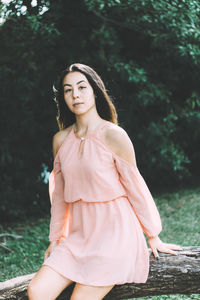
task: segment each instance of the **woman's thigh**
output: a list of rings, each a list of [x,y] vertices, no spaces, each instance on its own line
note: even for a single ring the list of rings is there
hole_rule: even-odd
[[[82,299],[89,300],[99,300],[103,299],[104,296],[107,295],[114,286],[115,285],[107,286],[90,286],[77,283],[76,284],[72,294],[70,300],[84,300]]]
[[[39,270],[32,279],[28,287],[28,296],[30,300],[35,300],[42,299],[49,300],[56,299],[61,292],[74,281],[64,277],[60,274],[58,273],[48,266],[44,265]]]

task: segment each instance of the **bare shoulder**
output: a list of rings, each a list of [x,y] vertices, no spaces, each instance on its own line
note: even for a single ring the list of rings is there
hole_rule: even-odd
[[[106,127],[103,133],[103,138],[106,145],[117,155],[128,162],[129,163],[136,166],[136,162],[135,155],[134,147],[132,142],[126,131],[120,126],[112,123],[111,126]]]
[[[65,139],[69,133],[73,125],[70,126],[64,129],[59,131],[53,135],[53,139],[52,143],[53,151],[54,159],[60,147]]]

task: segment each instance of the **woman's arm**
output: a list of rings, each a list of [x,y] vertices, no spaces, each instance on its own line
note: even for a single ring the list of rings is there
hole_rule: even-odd
[[[116,167],[120,177],[120,180],[124,187],[127,193],[129,200],[131,203],[140,223],[144,233],[147,235],[149,244],[155,257],[158,257],[158,251],[167,253],[176,254],[172,249],[177,250],[183,249],[177,245],[164,243],[159,239],[158,234],[162,231],[162,226],[159,213],[156,206],[151,194],[146,184],[137,167],[134,148],[132,142],[129,137],[125,130],[120,127],[112,127],[106,129],[104,136],[105,142],[110,149],[112,150],[115,161]]]
[[[51,217],[50,222],[49,239],[50,243],[47,249],[44,254],[44,260],[46,260],[49,256],[53,250],[59,243],[62,238],[62,235],[65,223],[66,216],[67,210],[67,204],[64,200],[64,180],[61,172],[60,161],[58,151],[65,137],[62,132],[58,132],[53,136],[53,140],[52,145],[54,158],[53,169],[50,174],[49,179],[49,196],[51,204]]]
[[[63,134],[59,132],[53,136],[53,150],[54,158],[53,169],[49,177],[49,196],[51,204],[51,210],[50,229],[49,238],[50,242],[57,241],[61,238],[63,229],[64,227],[65,219],[67,211],[67,204],[64,199],[64,179],[61,170],[60,159],[58,153],[58,151],[62,143],[63,139]]]

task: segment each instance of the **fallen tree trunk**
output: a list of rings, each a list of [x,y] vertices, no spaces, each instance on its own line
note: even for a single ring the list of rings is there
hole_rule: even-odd
[[[151,253],[150,258],[150,270],[148,279],[145,284],[130,284],[116,285],[106,297],[104,298],[105,300],[135,298],[145,296],[172,294],[200,294],[200,247],[183,247],[183,251],[177,251],[178,256],[168,254],[160,253],[160,260],[157,262]],[[0,299],[13,300],[15,299],[19,300],[23,300],[27,299],[27,286],[31,279],[35,273],[23,276],[22,276],[0,283]],[[64,291],[57,299],[60,300],[69,299],[74,286],[74,283]]]

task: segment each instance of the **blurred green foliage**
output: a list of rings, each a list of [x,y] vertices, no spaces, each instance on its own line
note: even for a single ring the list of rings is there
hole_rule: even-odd
[[[58,130],[56,120],[56,108],[52,99],[52,87],[57,75],[65,66],[75,62],[89,64],[101,75],[109,92],[113,97],[119,116],[119,125],[125,128],[133,142],[139,168],[150,188],[173,186],[194,182],[198,182],[200,173],[199,169],[200,161],[199,149],[200,139],[200,87],[199,82],[200,60],[200,1],[182,0],[165,1],[161,0],[124,1],[116,0],[81,0],[71,1],[67,0],[49,1],[41,0],[34,6],[28,0],[15,0],[3,7],[2,14],[6,19],[0,28],[1,45],[0,49],[1,83],[0,103],[1,137],[0,151],[1,179],[1,193],[0,216],[5,219],[27,215],[42,215],[49,211],[48,190],[41,174],[45,166],[52,169],[52,136]]]

